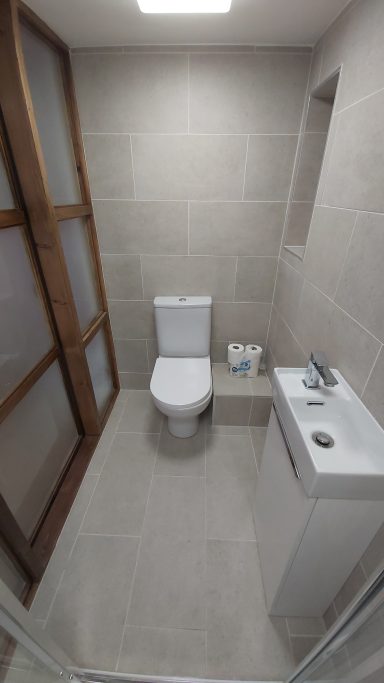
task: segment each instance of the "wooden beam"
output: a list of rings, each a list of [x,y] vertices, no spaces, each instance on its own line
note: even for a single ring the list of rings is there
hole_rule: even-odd
[[[55,207],[55,213],[57,221],[68,220],[79,217],[91,215],[92,213],[92,207],[89,203],[85,205],[81,205],[61,206]]]
[[[29,576],[36,581],[41,579],[46,565],[44,562],[38,549],[33,549],[18,524],[1,493],[0,496],[0,533],[3,538],[17,560]]]
[[[64,41],[60,38],[57,35],[34,11],[21,0],[16,0],[17,8],[20,14],[21,19],[31,28],[47,41],[53,44],[57,48],[64,51],[68,51],[68,47]]]
[[[25,215],[23,211],[19,209],[11,209],[5,210],[0,211],[0,229],[8,228],[14,226],[19,226],[24,224],[26,220]]]
[[[83,334],[83,343],[86,347],[94,337],[99,330],[106,322],[108,316],[107,312],[104,311],[98,314],[98,315],[92,322],[88,327]]]
[[[30,226],[53,311],[58,333],[63,350],[69,374],[77,400],[80,415],[86,434],[98,434],[100,430],[100,421],[88,366],[82,342],[82,336],[63,251],[61,244],[59,229],[50,194],[43,155],[33,111],[33,105],[30,94],[23,57],[18,18],[19,3],[15,0],[0,0],[0,103],[14,160],[30,222]]]
[[[0,402],[0,423],[9,415],[16,406],[24,397],[32,387],[40,378],[43,374],[58,357],[58,350],[55,348],[48,352],[48,353],[12,391],[9,395]]]

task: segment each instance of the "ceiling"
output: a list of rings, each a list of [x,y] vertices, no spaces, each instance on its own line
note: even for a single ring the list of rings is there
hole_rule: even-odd
[[[137,44],[194,44],[198,43],[280,45],[313,45],[325,30],[350,0],[232,0],[232,8],[228,14],[214,15],[150,15],[141,13],[135,0],[27,0],[27,4],[71,47],[110,46]]]

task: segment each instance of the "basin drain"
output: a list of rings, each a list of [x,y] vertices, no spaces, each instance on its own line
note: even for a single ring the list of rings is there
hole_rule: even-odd
[[[328,434],[324,432],[319,431],[312,433],[312,438],[314,442],[318,445],[323,448],[331,448],[334,444],[334,439]]]

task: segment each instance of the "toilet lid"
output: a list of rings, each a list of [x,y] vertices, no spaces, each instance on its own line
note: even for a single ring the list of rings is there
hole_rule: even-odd
[[[163,403],[176,407],[191,406],[200,402],[206,398],[211,391],[211,369],[209,357],[195,358],[177,358],[159,357],[156,362],[151,380],[150,389],[154,397]]]

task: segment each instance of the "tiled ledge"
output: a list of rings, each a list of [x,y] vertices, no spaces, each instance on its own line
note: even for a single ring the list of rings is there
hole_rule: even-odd
[[[212,368],[213,384],[213,408],[212,425],[253,426],[263,427],[268,424],[272,401],[272,392],[270,383],[267,376],[263,374],[254,379],[231,377],[228,373],[228,364],[213,364]]]

